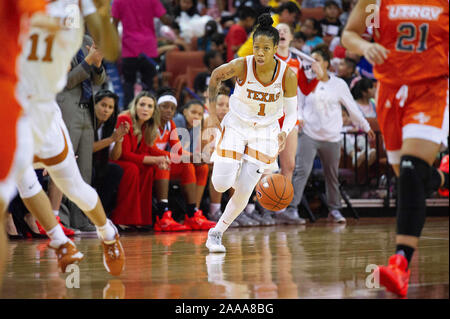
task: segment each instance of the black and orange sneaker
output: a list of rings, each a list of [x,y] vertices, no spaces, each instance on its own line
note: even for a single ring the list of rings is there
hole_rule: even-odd
[[[76,247],[74,243],[69,239],[65,244],[63,244],[58,247],[53,247],[50,242],[48,246],[49,248],[54,249],[58,260],[58,266],[64,274],[68,265],[73,264],[77,264],[83,260],[84,256]]]
[[[206,218],[201,210],[197,210],[194,214],[194,216],[192,217],[188,217],[188,215],[185,215],[185,220],[184,225],[186,225],[192,229],[195,230],[208,230],[216,226],[216,222],[211,221]]]
[[[165,211],[161,219],[157,215],[156,220],[156,221],[154,225],[154,230],[157,231],[167,232],[176,231],[187,231],[192,229],[186,225],[181,224],[175,221],[172,217],[172,212],[170,211]]]
[[[410,275],[410,270],[407,271],[408,263],[405,257],[396,253],[389,258],[388,266],[379,266],[375,273],[375,275],[378,270],[379,274],[380,285],[384,286],[389,291],[396,294],[401,297],[405,297],[407,294]]]

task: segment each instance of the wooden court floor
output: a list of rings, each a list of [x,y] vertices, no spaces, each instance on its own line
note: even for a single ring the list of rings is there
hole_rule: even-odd
[[[358,221],[349,218],[346,225],[335,225],[323,220],[304,226],[278,226],[231,229],[224,235],[224,243],[227,249],[227,254],[209,254],[205,246],[207,232],[166,233],[139,233],[123,235],[122,240],[127,257],[125,270],[120,277],[114,278],[104,270],[101,247],[97,238],[75,238],[78,248],[86,255],[78,270],[64,274],[58,273],[55,253],[46,247],[48,240],[25,240],[9,242],[8,265],[0,294],[0,298],[81,298],[86,299],[117,298],[200,299],[207,298],[222,299],[231,298],[258,299],[297,298],[302,299],[315,298],[397,298],[382,288],[367,288],[366,283],[370,284],[371,264],[385,264],[395,248],[395,220],[391,218],[363,218]],[[407,298],[449,298],[449,217],[435,217],[427,219],[419,249],[413,259],[411,266],[412,274]]]

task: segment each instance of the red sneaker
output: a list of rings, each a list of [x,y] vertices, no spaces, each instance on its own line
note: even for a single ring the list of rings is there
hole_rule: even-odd
[[[407,261],[405,257],[398,254],[390,256],[388,266],[381,266],[378,268],[380,284],[386,287],[387,290],[396,294],[401,297],[405,297],[407,295],[408,285],[410,274],[410,270],[406,270],[407,268]]]
[[[56,218],[58,222],[62,228],[65,235],[68,236],[73,236],[75,235],[75,231],[67,228],[61,223],[60,218],[59,216],[56,216]],[[37,220],[36,219],[36,223],[38,227],[40,234],[45,235],[47,235],[45,229],[43,229],[43,228]]]
[[[449,155],[447,155],[442,158],[439,169],[444,172],[447,173],[449,173]],[[441,196],[445,197],[449,197],[449,190],[444,188],[440,188],[438,191]]]
[[[158,215],[156,218],[156,221],[154,226],[154,230],[157,231],[169,232],[172,231],[184,231],[191,230],[191,228],[186,225],[180,224],[175,221],[172,217],[172,212],[170,211],[166,211],[163,215],[161,219],[160,220]]]
[[[216,226],[216,222],[211,221],[206,218],[201,210],[197,210],[192,218],[191,218],[186,215],[185,216],[185,220],[184,224],[188,226],[194,230],[208,230]]]

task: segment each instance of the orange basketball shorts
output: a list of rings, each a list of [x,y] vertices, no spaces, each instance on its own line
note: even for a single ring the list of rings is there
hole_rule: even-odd
[[[434,143],[447,145],[448,131],[449,127],[448,116],[449,81],[447,77],[444,78],[438,78],[415,84],[405,85],[394,85],[380,82],[377,91],[376,100],[377,110],[377,116],[381,131],[383,135],[388,158],[391,164],[400,164],[400,152],[403,140],[412,138],[428,140]]]

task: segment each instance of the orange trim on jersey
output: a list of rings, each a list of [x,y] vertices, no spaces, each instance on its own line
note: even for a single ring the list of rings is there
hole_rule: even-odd
[[[244,153],[249,156],[254,158],[257,160],[262,162],[266,164],[270,164],[274,162],[277,158],[276,156],[274,157],[270,157],[270,156],[246,146]]]
[[[240,82],[240,79],[238,78],[236,78],[236,81],[240,87],[241,86],[244,85],[246,80],[247,74],[247,59],[245,56],[244,61],[244,71],[245,69],[244,77]]]
[[[256,79],[259,83],[265,87],[272,85],[276,80],[279,74],[281,68],[281,64],[279,61],[276,74],[273,80],[270,82],[266,84],[263,84],[258,77],[257,73],[256,72],[256,63],[253,55],[252,60],[252,67],[253,73]]]
[[[243,154],[237,152],[232,150],[225,150],[220,148],[220,145],[223,139],[224,134],[225,132],[225,128],[223,128],[222,133],[217,146],[216,151],[219,156],[223,157],[232,158],[232,159],[240,161],[242,158]]]
[[[63,130],[62,132],[64,139],[64,143],[65,143],[63,151],[59,154],[53,157],[49,158],[42,159],[35,155],[34,158],[33,162],[36,163],[41,163],[47,166],[53,166],[58,164],[65,160],[67,156],[69,150],[67,140]]]

